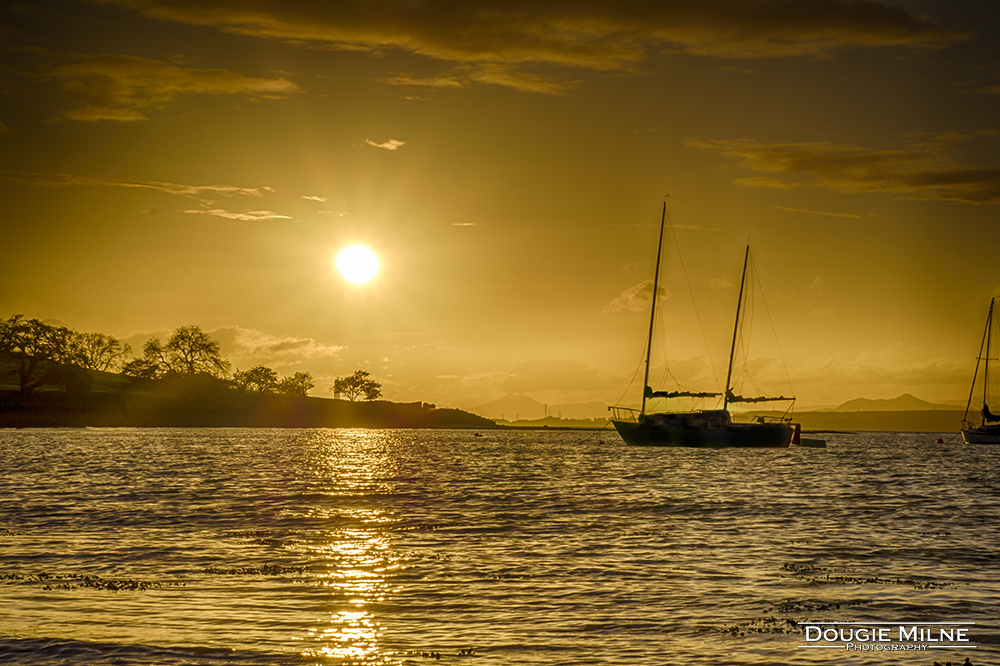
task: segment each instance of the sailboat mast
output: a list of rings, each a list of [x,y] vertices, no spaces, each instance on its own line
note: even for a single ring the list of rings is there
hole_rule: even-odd
[[[986,355],[984,369],[984,394],[983,403],[984,407],[983,420],[983,425],[986,425],[986,418],[985,411],[988,406],[987,401],[989,388],[988,383],[988,375],[990,355],[990,347],[993,316],[995,298],[991,300],[991,304],[987,320],[987,327],[985,347],[985,351]]]
[[[988,359],[989,353],[988,342],[992,321],[995,299],[991,299],[986,325],[980,351],[977,359],[977,363],[975,371],[965,414],[963,421],[967,421],[969,409],[971,408],[971,401],[973,397],[976,377],[978,376],[978,372],[979,366],[983,359],[983,350],[986,349],[987,357],[987,369],[988,367]],[[985,401],[985,388],[984,390],[984,403]]]
[[[739,294],[730,356],[725,389],[723,409],[726,409],[728,405],[728,399],[730,392],[730,384],[735,354],[735,347],[738,331],[739,321],[748,263],[749,251],[749,244],[746,249],[744,265]]]
[[[648,389],[648,382],[653,334],[655,318],[655,314],[658,292],[658,284],[660,273],[660,269],[662,249],[662,243],[665,221],[666,201],[664,201],[661,216],[661,225],[659,235],[656,264],[653,283],[652,302],[647,343],[647,350],[645,362],[645,369],[643,385],[643,394],[640,415],[644,415]]]

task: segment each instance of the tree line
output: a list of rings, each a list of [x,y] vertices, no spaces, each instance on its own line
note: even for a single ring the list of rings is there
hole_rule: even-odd
[[[165,342],[153,337],[144,344],[142,357],[132,358],[132,347],[111,336],[100,333],[83,333],[16,314],[0,322],[0,351],[8,360],[0,359],[0,379],[16,377],[22,399],[30,397],[35,390],[46,385],[56,386],[67,393],[87,392],[93,379],[87,371],[119,372],[137,382],[153,382],[166,379],[210,376],[240,391],[305,396],[315,385],[309,372],[297,372],[281,378],[275,370],[263,365],[230,374],[231,363],[222,358],[219,343],[195,325],[180,326]],[[338,396],[343,394],[353,401],[362,396],[369,401],[381,397],[381,385],[371,379],[368,372],[359,370],[349,377],[337,377],[331,390]]]

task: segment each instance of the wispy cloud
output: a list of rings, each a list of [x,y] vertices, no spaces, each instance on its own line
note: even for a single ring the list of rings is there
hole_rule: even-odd
[[[600,376],[598,371],[579,361],[571,360],[549,360],[535,359],[515,365],[497,386],[503,391],[511,393],[525,393],[549,390],[570,390],[574,391],[599,389],[607,387],[610,382]]]
[[[863,353],[852,358],[836,356],[826,359],[819,359],[800,369],[798,373],[803,378],[813,378],[796,383],[817,383],[848,387],[868,395],[877,395],[886,391],[898,391],[900,386],[919,388],[936,387],[940,390],[947,389],[955,396],[962,396],[962,388],[967,392],[967,385],[969,368],[967,359],[923,358],[915,362],[911,354],[899,344]]]
[[[153,181],[111,180],[56,173],[39,173],[15,171],[0,171],[0,179],[14,181],[37,187],[102,186],[149,189],[182,196],[199,197],[207,195],[237,196],[250,196],[261,197],[263,191],[274,192],[268,187],[250,188],[226,185],[187,185]]]
[[[465,76],[445,75],[421,76],[406,73],[400,73],[393,76],[377,79],[376,82],[385,84],[401,86],[418,86],[427,88],[448,89],[454,89],[466,87],[469,82]]]
[[[300,197],[305,200],[308,200],[320,202],[326,202],[328,198],[319,196],[306,196],[304,195]]]
[[[841,0],[814,0],[806,3],[787,0],[703,0],[695,5],[687,0],[662,0],[656,3],[583,0],[578,2],[536,3],[528,0],[413,3],[406,0],[377,0],[361,3],[290,0],[280,3],[236,3],[225,0],[102,0],[135,10],[153,18],[220,29],[307,48],[378,53],[400,51],[471,68],[461,76],[400,75],[381,80],[392,83],[433,87],[460,87],[474,81],[552,93],[560,84],[537,72],[527,73],[523,69],[541,64],[601,71],[634,71],[643,60],[653,55],[690,54],[734,59],[794,56],[828,56],[840,49],[855,47],[874,48],[884,47],[935,48],[965,38],[908,11],[876,2]]]
[[[628,288],[608,303],[602,312],[641,311],[647,310],[651,307],[653,288],[653,279],[648,279],[636,285]],[[664,299],[669,298],[671,293],[660,285],[659,290],[659,298]]]
[[[281,361],[287,364],[299,361],[338,356],[345,347],[323,343],[311,338],[301,338],[290,336],[278,336],[252,329],[235,326],[226,326],[210,331],[211,335],[220,341],[224,354],[231,357],[235,363],[264,363]]]
[[[277,219],[291,219],[290,216],[278,214],[271,211],[250,211],[242,213],[238,213],[216,208],[217,209],[197,209],[185,210],[184,213],[189,214],[196,214],[207,215],[237,220],[248,221],[255,221]]]
[[[113,55],[100,55],[57,66],[48,71],[47,77],[56,81],[66,94],[81,101],[83,105],[63,113],[64,118],[80,121],[134,121],[146,119],[151,109],[160,108],[178,97],[192,95],[238,95],[256,99],[279,99],[302,91],[296,84],[284,78],[270,79],[248,77],[228,70],[187,68],[164,62],[129,56]]]
[[[844,144],[815,143],[762,144],[749,139],[716,141],[686,140],[685,145],[717,151],[724,156],[741,159],[739,166],[752,171],[777,175],[735,179],[736,183],[744,186],[790,188],[814,187],[845,193],[862,193],[881,192],[911,199],[983,204],[1000,204],[1000,168],[968,166],[957,163],[951,152],[955,137],[949,135],[896,149],[876,149]]]
[[[709,286],[719,289],[735,289],[736,285],[729,280],[722,278],[713,278],[709,280]]]
[[[395,139],[390,139],[381,143],[377,143],[369,139],[365,139],[365,144],[374,147],[391,151],[396,151],[407,142]]]
[[[464,88],[478,83],[496,85],[517,89],[527,92],[550,94],[562,94],[571,88],[573,84],[558,79],[551,75],[518,71],[515,66],[503,63],[490,63],[476,66],[464,65],[442,74],[427,76],[419,76],[411,74],[398,74],[394,76],[377,79],[378,83],[401,86],[417,86],[433,89],[451,89]]]
[[[804,213],[814,215],[860,219],[860,215],[849,213],[834,213],[787,207],[783,206],[776,206],[775,209],[789,212]]]

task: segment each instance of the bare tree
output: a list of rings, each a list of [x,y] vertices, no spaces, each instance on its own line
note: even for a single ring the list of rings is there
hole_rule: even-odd
[[[314,387],[314,383],[310,373],[304,372],[297,372],[292,375],[283,378],[278,382],[277,391],[279,393],[288,395],[307,396],[309,391]]]
[[[337,394],[343,394],[352,402],[363,395],[367,401],[374,400],[381,397],[381,385],[368,377],[371,375],[368,371],[358,370],[353,375],[346,377],[336,377],[334,385],[331,389]]]
[[[165,345],[157,338],[149,339],[143,347],[142,363],[130,362],[123,367],[123,373],[136,378],[157,379],[171,375],[188,377],[200,374],[206,374],[219,378],[225,377],[229,372],[230,364],[221,357],[219,343],[195,325],[177,327]]]
[[[5,353],[14,363],[3,372],[4,376],[17,376],[21,398],[29,398],[36,388],[54,381],[56,371],[60,366],[68,361],[68,342],[73,333],[70,329],[46,324],[37,319],[26,319],[20,314],[16,314],[5,320],[0,320],[0,352]]]
[[[130,345],[122,343],[114,337],[100,333],[84,333],[74,332],[69,340],[68,356],[73,364],[90,370],[108,371],[121,369],[132,352]]]
[[[247,391],[263,393],[272,393],[276,391],[279,384],[277,373],[272,369],[262,365],[257,365],[246,371],[236,371],[233,376],[233,381],[236,387],[242,390]]]

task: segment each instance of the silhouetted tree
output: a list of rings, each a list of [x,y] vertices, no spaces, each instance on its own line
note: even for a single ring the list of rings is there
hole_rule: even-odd
[[[370,381],[365,385],[364,394],[366,400],[371,401],[378,399],[382,396],[381,385],[373,381]]]
[[[146,380],[152,380],[160,377],[160,367],[158,363],[145,358],[138,358],[123,364],[121,370],[121,374],[135,379]]]
[[[279,381],[276,389],[278,393],[289,395],[303,396],[307,396],[309,391],[314,387],[314,383],[310,374],[306,372],[297,372],[292,375],[283,378]]]
[[[331,389],[337,394],[343,394],[352,402],[363,395],[367,401],[374,400],[381,397],[381,385],[370,378],[370,373],[363,370],[357,370],[353,375],[346,377],[336,377],[334,385]]]
[[[73,332],[65,327],[48,325],[37,319],[26,319],[20,314],[16,314],[5,320],[0,320],[0,351],[13,360],[12,366],[4,371],[4,376],[17,376],[21,398],[29,398],[35,389],[53,381],[54,373],[67,359],[68,342]]]
[[[276,391],[279,384],[277,373],[272,369],[262,365],[258,365],[246,371],[236,371],[233,376],[233,383],[237,388],[242,390],[263,393],[272,393]]]
[[[224,378],[228,373],[230,364],[221,357],[219,344],[194,324],[177,328],[165,345],[157,338],[149,339],[143,347],[142,363],[130,362],[123,366],[122,373],[132,377],[143,379],[159,379],[171,375],[185,377],[206,374],[218,378]]]
[[[107,371],[120,369],[125,363],[125,359],[132,354],[131,345],[122,343],[114,337],[100,333],[85,333],[73,332],[69,340],[68,357],[73,364],[90,370]]]

